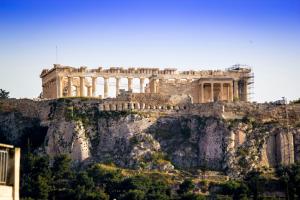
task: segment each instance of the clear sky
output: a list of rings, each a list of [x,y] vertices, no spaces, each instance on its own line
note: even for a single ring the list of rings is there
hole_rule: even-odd
[[[157,0],[51,0],[0,0],[0,88],[10,91],[12,97],[37,97],[41,91],[41,82],[39,75],[42,69],[51,67],[56,62],[66,65],[96,67],[101,66],[108,67],[112,66],[135,67],[146,66],[153,67],[175,67],[180,70],[223,69],[238,63],[252,66],[255,74],[255,79],[253,100],[261,102],[275,100],[285,96],[289,99],[295,99],[300,97],[300,0]],[[56,58],[56,46],[58,46],[58,62]]]

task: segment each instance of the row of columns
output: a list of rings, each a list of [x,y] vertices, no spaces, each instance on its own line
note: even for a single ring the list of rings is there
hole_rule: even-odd
[[[232,82],[204,82],[200,84],[200,101],[201,103],[205,103],[206,102],[205,100],[204,85],[210,85],[210,97],[208,102],[214,102],[214,84],[219,84],[220,86],[220,99],[218,100],[225,100],[223,97],[224,95],[224,85],[226,84],[228,85],[226,93],[227,93],[227,99],[225,99],[229,101],[233,101],[233,94],[238,97],[238,91],[237,86],[235,83],[233,86]]]
[[[87,96],[96,96],[97,77],[90,77],[92,78],[92,82],[91,86],[87,86]],[[57,96],[62,98],[63,94],[63,77],[58,76],[57,81],[57,89],[58,93]],[[77,96],[83,96],[84,92],[85,82],[85,77],[79,77],[80,81],[79,82],[79,93],[77,93]],[[109,78],[107,77],[103,77],[104,81],[104,98],[107,98],[109,93]],[[72,90],[73,80],[72,82],[73,77],[68,77],[68,82],[67,80],[68,88],[67,95],[72,97]],[[120,87],[120,77],[116,77],[116,97],[119,93]],[[132,91],[133,87],[133,79],[132,77],[128,77],[128,90]],[[140,92],[143,93],[144,91],[144,84],[145,78],[140,78]]]
[[[214,84],[220,84],[221,99],[218,100],[223,100],[224,88],[224,84],[228,84],[229,91],[227,91],[227,99],[225,100],[233,101],[233,99],[239,99],[239,91],[238,80],[233,81],[219,82],[204,82],[200,84],[200,102],[204,103],[206,101],[204,95],[204,84],[210,84],[210,97],[209,101],[214,102]],[[87,96],[96,96],[96,89],[97,77],[92,77],[92,82],[91,86],[87,86]],[[63,77],[59,76],[57,79],[57,92],[58,90],[57,96],[62,98],[63,94]],[[85,82],[85,77],[79,77],[79,89],[76,95],[79,96],[83,96],[84,92]],[[153,79],[155,80],[150,81],[150,93],[157,93],[158,88],[157,87],[159,80]],[[104,98],[107,98],[109,93],[109,77],[104,77]],[[73,77],[69,77],[67,82],[68,86],[67,96],[72,96],[72,83]],[[245,83],[243,89],[242,95],[241,100],[247,100],[247,86]],[[119,95],[120,85],[120,77],[116,77],[116,96]],[[133,90],[133,78],[128,76],[128,90]],[[140,92],[144,94],[144,84],[145,78],[140,78]]]

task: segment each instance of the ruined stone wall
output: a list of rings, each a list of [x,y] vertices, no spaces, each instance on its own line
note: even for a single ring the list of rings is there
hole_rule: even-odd
[[[185,71],[180,72],[175,69],[165,69],[161,70],[158,68],[130,68],[126,69],[122,68],[114,68],[104,69],[100,68],[96,69],[88,69],[85,67],[75,68],[67,66],[56,65],[51,70],[43,70],[40,76],[42,78],[43,94],[43,98],[55,98],[77,96],[84,97],[82,96],[96,97],[97,78],[101,77],[104,79],[103,94],[103,98],[108,98],[109,90],[109,78],[114,78],[116,81],[116,95],[118,95],[120,87],[120,78],[126,78],[128,82],[128,91],[132,91],[134,78],[139,79],[140,94],[146,91],[152,93],[159,93],[159,89],[161,94],[172,94],[173,91],[176,94],[184,94],[192,96],[195,103],[200,103],[216,101],[220,100],[233,101],[233,94],[238,98],[242,94],[243,98],[239,99],[246,101],[248,92],[245,92],[247,88],[239,88],[240,86],[234,83],[239,80],[246,82],[251,78],[251,70],[248,68],[243,68],[239,67],[234,69],[228,69],[223,71],[219,70]],[[145,87],[145,79],[149,80],[149,85]],[[205,84],[211,85],[211,91]],[[174,80],[174,85],[168,82]],[[76,94],[74,94],[74,87],[76,87]],[[230,93],[227,90],[228,84]],[[239,90],[244,92],[239,94]],[[91,78],[91,82],[87,80]]]
[[[42,78],[42,95],[46,97],[47,98],[56,98],[58,93],[58,87],[57,89],[58,84],[57,84],[59,80],[58,81],[57,74],[57,73],[55,69],[52,69],[54,70],[50,72],[52,73],[48,73],[50,71],[47,71],[48,75]],[[44,69],[42,73],[46,73],[46,71]]]
[[[48,115],[50,111],[50,107],[51,107],[49,104],[54,101],[34,101],[30,99],[6,99],[4,100],[0,100],[0,112],[5,113],[17,112],[22,113],[23,117],[38,118],[44,120],[48,118]]]
[[[193,103],[200,103],[200,98],[199,100],[200,95],[199,93],[200,91],[198,83],[196,81],[192,82],[183,81],[175,82],[160,81],[159,83],[158,92],[159,94],[168,95],[181,95],[185,94],[190,96],[192,100]]]

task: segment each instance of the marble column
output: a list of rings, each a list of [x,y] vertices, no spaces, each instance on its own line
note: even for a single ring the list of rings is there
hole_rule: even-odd
[[[92,77],[92,96],[95,97],[96,95],[96,89],[97,77]]]
[[[229,94],[230,98],[229,101],[233,101],[233,84],[231,81],[229,84]]]
[[[230,99],[230,84],[228,83],[226,83],[227,87],[227,93],[226,91],[227,95],[227,100],[229,103]]]
[[[223,99],[223,83],[221,81],[220,86],[220,99],[218,100],[222,101]]]
[[[85,77],[80,77],[80,96],[83,97],[84,95],[84,89]]]
[[[123,103],[123,109],[121,110],[128,110],[128,103]]]
[[[77,97],[80,96],[79,86],[78,88],[78,86],[74,86],[76,87],[76,95]]]
[[[58,76],[57,79],[57,98],[61,98],[63,95],[63,87],[62,78],[64,77]]]
[[[143,93],[144,91],[144,78],[140,78],[140,93]]]
[[[236,99],[236,101],[239,97],[238,90],[238,81],[236,80],[234,80],[234,86],[233,84],[234,90],[234,99]]]
[[[133,103],[131,101],[128,105],[128,109],[130,110],[134,109]]]
[[[151,81],[149,83],[150,89],[150,93],[158,93],[159,91],[159,80],[155,78],[148,81]]]
[[[68,97],[71,97],[72,95],[72,77],[68,77]]]
[[[214,102],[214,83],[211,83],[211,102]]]
[[[87,96],[92,97],[92,86],[87,86]]]
[[[156,85],[156,93],[159,93],[160,92],[160,88],[162,87],[165,82],[165,79],[161,78],[159,78],[158,80],[157,78]]]
[[[136,103],[135,105],[135,109],[139,110],[140,108],[140,103]]]
[[[243,94],[243,101],[248,101],[248,84],[247,80],[244,80],[244,84],[243,91],[244,89]]]
[[[130,77],[128,77],[128,91],[132,91],[132,78]]]
[[[200,90],[201,94],[201,97],[200,102],[203,103],[204,103],[204,83],[201,83],[200,88],[201,86],[201,92]]]
[[[161,80],[157,79],[155,81],[155,93],[158,93],[159,91],[159,86],[160,82],[159,81]]]
[[[104,77],[104,98],[107,98],[108,97],[108,93],[109,87],[108,82],[109,78],[108,77]]]
[[[118,77],[116,77],[116,96],[120,95],[119,94],[120,86],[120,78]]]

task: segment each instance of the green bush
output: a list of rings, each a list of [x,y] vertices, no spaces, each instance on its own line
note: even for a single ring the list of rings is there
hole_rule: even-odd
[[[191,191],[195,188],[195,186],[192,180],[191,179],[187,179],[185,180],[179,185],[178,194],[185,194]]]
[[[206,198],[205,196],[197,194],[192,193],[188,193],[183,195],[180,197],[180,200],[205,200]]]
[[[260,197],[263,193],[265,189],[266,182],[267,182],[266,178],[262,176],[262,172],[258,171],[250,171],[246,176],[244,180],[247,185],[249,189],[250,194],[252,194],[254,199],[256,199]]]
[[[222,189],[222,194],[232,196],[233,199],[239,199],[246,198],[249,191],[248,187],[245,183],[238,181],[233,180],[229,180],[221,185]]]
[[[67,155],[62,155],[54,157],[53,164],[51,168],[49,156],[42,156],[31,154],[30,153],[22,157],[21,182],[21,186],[20,190],[22,199],[39,199],[43,200],[52,199],[63,199],[86,200],[108,200],[109,196],[101,188],[96,186],[92,177],[85,171],[75,171],[71,166],[71,160]]]
[[[9,97],[9,92],[3,89],[0,89],[0,99],[8,99]]]
[[[297,164],[293,164],[289,166],[279,166],[276,172],[277,176],[278,176],[281,183],[285,191],[285,193],[289,200],[290,199],[294,199],[296,195],[299,199],[300,195],[300,165],[298,162]]]
[[[194,193],[195,185],[192,179],[185,179],[179,186],[177,193],[174,190],[171,192],[173,185],[166,181],[159,173],[143,175],[124,175],[121,170],[113,166],[108,166],[101,164],[96,164],[83,168],[74,168],[71,163],[71,159],[65,155],[55,156],[52,160],[47,156],[36,155],[29,153],[22,156],[21,182],[20,189],[22,199],[40,199],[44,200],[53,199],[95,200],[119,199],[124,200],[130,199],[137,200],[166,200],[170,199],[183,200],[199,200],[206,199],[206,197]],[[219,191],[211,192],[212,199],[222,199],[245,200],[249,198],[258,199],[275,199],[275,197],[267,197],[262,194],[268,189],[267,184],[272,183],[270,179],[265,178],[263,174],[259,171],[252,171],[245,176],[244,180],[231,180],[217,184]],[[300,194],[300,167],[298,163],[290,166],[279,167],[276,174],[279,179],[271,179],[274,181],[280,182],[282,186],[281,188],[286,191],[286,194],[289,199],[297,199]],[[208,186],[207,182],[199,182],[200,185]]]
[[[123,200],[143,200],[145,198],[145,194],[144,191],[140,190],[129,190],[129,191],[122,195],[121,195],[120,199]]]

